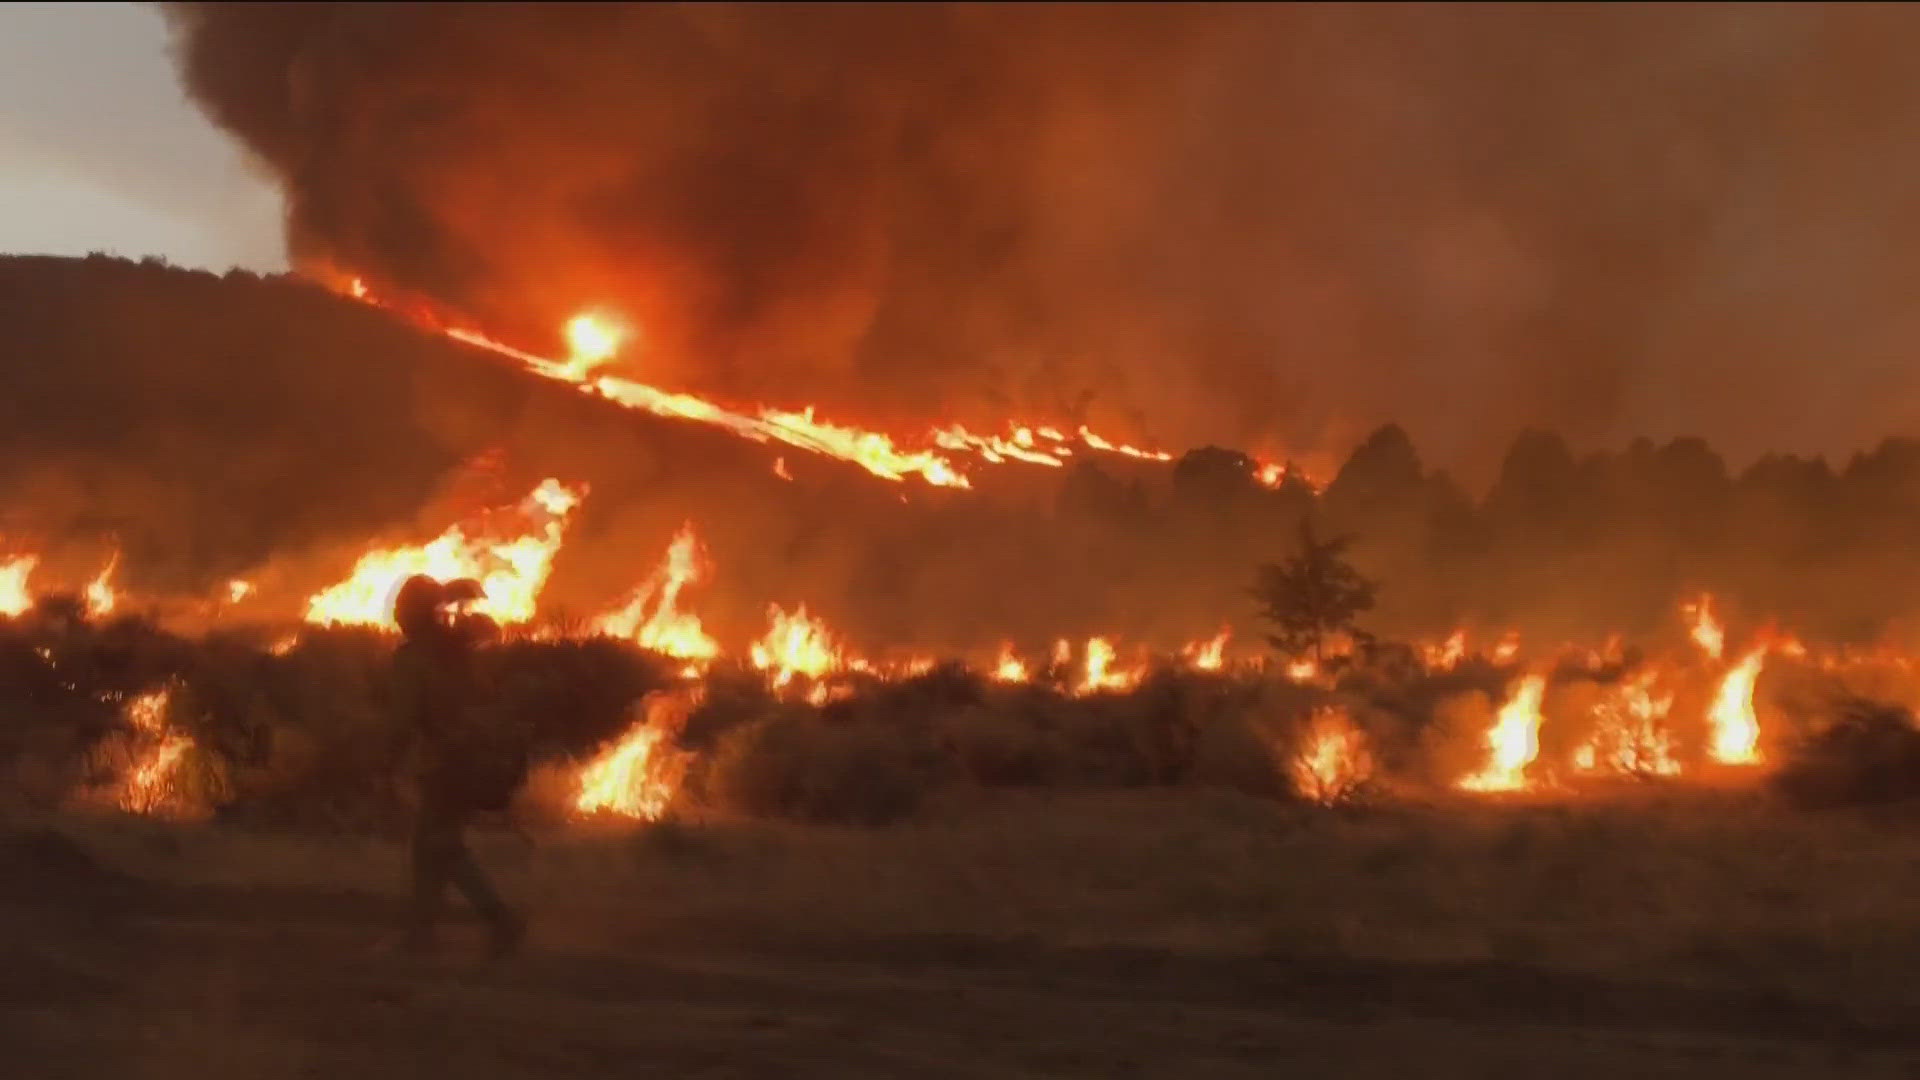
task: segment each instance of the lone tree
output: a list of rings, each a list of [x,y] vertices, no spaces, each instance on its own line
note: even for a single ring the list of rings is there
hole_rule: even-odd
[[[1325,638],[1336,633],[1357,634],[1352,625],[1356,617],[1373,606],[1377,584],[1365,578],[1342,557],[1353,539],[1348,535],[1322,541],[1315,536],[1310,519],[1302,519],[1299,552],[1279,563],[1260,566],[1251,594],[1261,604],[1262,616],[1276,628],[1267,638],[1273,647],[1294,659],[1310,653],[1316,663],[1324,659]]]

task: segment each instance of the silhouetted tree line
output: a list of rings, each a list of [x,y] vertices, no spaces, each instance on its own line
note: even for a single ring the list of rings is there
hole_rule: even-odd
[[[1920,441],[1896,437],[1843,463],[1772,455],[1736,472],[1698,438],[1581,454],[1547,432],[1519,435],[1489,489],[1478,497],[1423,461],[1402,429],[1388,425],[1360,444],[1319,493],[1298,478],[1268,489],[1243,454],[1213,446],[1195,449],[1169,465],[1088,452],[1061,471],[1021,465],[976,468],[971,493],[889,483],[827,458],[786,452],[787,481],[770,468],[782,451],[699,426],[616,409],[293,277],[223,276],[99,256],[87,259],[1,257],[0,534],[47,554],[47,577],[82,582],[97,569],[109,537],[122,548],[121,581],[135,592],[203,594],[263,566],[259,615],[296,615],[301,598],[339,578],[376,538],[433,535],[458,516],[446,489],[464,462],[497,449],[507,468],[496,486],[517,493],[550,474],[592,485],[542,600],[548,609],[592,616],[643,579],[681,523],[693,520],[713,559],[713,580],[685,597],[720,638],[736,647],[765,631],[767,603],[805,604],[855,647],[952,654],[994,648],[1002,639],[1039,656],[1058,638],[1105,634],[1167,650],[1231,624],[1243,644],[1265,633],[1247,590],[1256,567],[1285,558],[1308,517],[1323,536],[1355,536],[1346,556],[1380,591],[1364,627],[1390,639],[1443,634],[1460,625],[1554,639],[1672,631],[1679,600],[1709,590],[1737,620],[1776,618],[1806,636],[1863,642],[1901,626],[1920,545]],[[87,548],[68,568],[58,564],[69,544]]]

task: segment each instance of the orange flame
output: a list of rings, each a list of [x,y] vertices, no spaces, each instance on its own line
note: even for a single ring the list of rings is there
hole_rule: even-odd
[[[86,587],[84,597],[87,614],[91,617],[97,619],[107,616],[115,609],[117,597],[110,580],[117,565],[119,555],[116,551],[106,565]]]
[[[612,315],[582,312],[564,326],[570,357],[558,362],[499,342],[468,328],[436,326],[450,337],[518,361],[531,373],[562,382],[626,408],[710,424],[760,442],[776,442],[854,463],[875,475],[896,481],[912,475],[938,487],[969,488],[972,483],[950,460],[934,449],[908,449],[885,434],[817,420],[811,406],[797,412],[763,407],[752,414],[728,408],[692,394],[667,391],[631,379],[596,371],[619,352],[627,331]],[[977,436],[956,425],[932,431],[929,440],[938,449],[970,452],[983,460],[996,463],[1010,459],[1057,467],[1074,452],[1059,429],[1046,425],[1016,427],[1011,437]],[[1077,434],[1084,446],[1154,462],[1171,460],[1173,454],[1112,442],[1082,426]],[[353,298],[384,307],[381,299],[371,296],[362,278],[352,277],[343,286]]]
[[[583,769],[579,777],[579,792],[573,805],[576,812],[583,814],[603,812],[650,821],[664,817],[679,789],[686,767],[686,756],[671,745],[699,696],[695,693],[658,693],[649,695],[642,706],[643,716],[620,740]]]
[[[1544,675],[1526,675],[1519,680],[1508,700],[1501,708],[1487,736],[1489,761],[1483,770],[1460,781],[1460,787],[1474,791],[1504,791],[1519,790],[1528,786],[1523,772],[1538,754],[1538,733],[1542,721],[1541,708],[1546,682]]]
[[[1014,653],[1011,643],[1003,643],[996,665],[993,676],[995,680],[1003,682],[1025,682],[1028,678],[1028,668]]]
[[[1328,708],[1316,712],[1308,729],[1302,750],[1293,759],[1291,772],[1296,793],[1310,800],[1328,805],[1345,799],[1373,775],[1373,763],[1364,734],[1344,711]]]
[[[1117,655],[1113,646],[1105,637],[1092,637],[1086,644],[1083,657],[1083,676],[1079,689],[1080,693],[1087,694],[1103,691],[1114,691],[1125,690],[1138,683],[1142,674],[1139,670],[1116,670],[1114,666]]]
[[[255,587],[251,582],[240,579],[233,579],[227,583],[227,594],[229,603],[239,603],[254,593]]]
[[[784,687],[798,674],[816,679],[839,666],[841,659],[824,624],[809,617],[802,603],[790,615],[777,605],[769,605],[770,627],[765,636],[751,647],[751,660],[756,669],[773,673],[772,684],[776,689]]]
[[[662,563],[620,609],[597,618],[592,625],[593,632],[633,640],[643,648],[682,659],[709,660],[720,654],[718,643],[705,633],[698,616],[679,610],[678,599],[683,588],[704,578],[705,565],[692,524],[687,522],[675,536]]]
[[[1712,597],[1703,593],[1698,601],[1683,606],[1682,612],[1688,618],[1690,635],[1695,643],[1713,660],[1720,660],[1724,654],[1725,636],[1724,627],[1712,612]]]
[[[1441,644],[1437,646],[1429,645],[1424,648],[1425,660],[1428,667],[1438,669],[1450,669],[1456,665],[1464,658],[1466,649],[1466,632],[1462,629],[1457,629]]]
[[[574,382],[582,380],[594,369],[607,363],[617,355],[627,336],[626,327],[606,317],[591,313],[583,313],[575,316],[565,324],[564,333],[569,349],[569,358],[564,368]]]
[[[33,607],[33,598],[28,588],[28,579],[40,560],[37,555],[22,555],[0,560],[0,616],[14,617],[25,613]]]
[[[483,595],[471,608],[502,623],[523,622],[533,617],[537,597],[548,576],[570,515],[585,495],[585,486],[570,487],[548,478],[515,508],[521,524],[517,535],[469,534],[464,525],[455,525],[426,545],[375,550],[362,556],[349,577],[310,598],[305,617],[309,623],[370,625],[394,629],[391,606],[395,589],[411,575],[424,574],[443,581],[469,577],[480,582]]]
[[[1206,671],[1220,671],[1224,666],[1224,651],[1231,634],[1230,628],[1224,628],[1213,638],[1205,641],[1188,644],[1183,650],[1183,654],[1195,669]]]
[[[1647,672],[1623,684],[1596,708],[1597,727],[1590,739],[1575,750],[1573,764],[1577,771],[1590,772],[1603,767],[1627,775],[1676,776],[1682,769],[1673,752],[1673,741],[1664,723],[1674,700],[1672,694],[1654,695],[1655,672]]]
[[[156,740],[148,752],[125,776],[118,800],[121,808],[134,813],[148,814],[162,810],[171,798],[171,779],[193,742],[186,735],[169,729],[166,724],[166,712],[170,702],[170,688],[164,687],[128,700],[123,713],[129,723],[145,737]]]
[[[1762,759],[1758,748],[1759,726],[1753,702],[1754,690],[1768,649],[1763,645],[1752,650],[1727,672],[1716,693],[1708,714],[1711,731],[1710,753],[1714,760],[1726,764],[1758,764]]]
[[[1493,655],[1493,659],[1496,663],[1503,664],[1510,663],[1517,657],[1520,646],[1520,637],[1517,631],[1508,631],[1496,646]]]

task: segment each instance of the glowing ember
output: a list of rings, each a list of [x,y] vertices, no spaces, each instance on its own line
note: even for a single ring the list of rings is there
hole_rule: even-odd
[[[698,616],[679,610],[678,603],[683,587],[701,580],[706,566],[690,522],[675,536],[661,565],[619,610],[597,618],[591,626],[595,633],[634,640],[640,647],[683,659],[710,660],[720,653],[719,645],[705,633]]]
[[[698,696],[684,693],[651,694],[643,705],[644,715],[621,739],[582,770],[574,809],[581,814],[601,812],[652,821],[663,817],[679,789],[687,759],[671,745]]]
[[[241,579],[235,579],[228,582],[227,587],[228,602],[233,603],[239,603],[251,595],[256,590],[252,583]]]
[[[391,605],[399,584],[411,575],[424,574],[443,581],[469,577],[480,582],[483,595],[470,609],[504,623],[523,622],[533,617],[537,597],[548,576],[569,517],[585,493],[584,487],[570,487],[548,478],[515,508],[512,531],[487,526],[470,535],[469,526],[457,525],[423,546],[376,550],[363,555],[348,578],[310,598],[305,618],[309,623],[367,625],[393,628]]]
[[[1540,710],[1546,683],[1545,675],[1523,676],[1499,712],[1487,738],[1489,753],[1488,764],[1483,770],[1460,781],[1461,788],[1477,791],[1507,791],[1524,789],[1527,785],[1523,772],[1538,754],[1538,734],[1542,719]]]
[[[785,480],[791,481],[792,477],[787,469],[784,457],[776,457],[773,467],[773,471],[775,475]]]
[[[1690,636],[1712,660],[1720,660],[1724,653],[1725,638],[1724,627],[1714,615],[1711,606],[1711,597],[1703,594],[1697,603],[1685,605],[1682,610],[1690,622]]]
[[[1677,776],[1682,768],[1673,755],[1673,742],[1664,723],[1674,701],[1672,694],[1654,695],[1655,673],[1649,672],[1623,684],[1595,709],[1596,728],[1590,739],[1575,750],[1573,765],[1577,771],[1588,772],[1603,768],[1624,774],[1646,776]]]
[[[85,588],[84,597],[87,614],[96,619],[109,615],[116,606],[117,598],[111,583],[112,574],[116,567],[119,556],[117,552],[109,560],[107,564]]]
[[[1014,654],[1011,643],[1003,643],[993,674],[995,680],[1003,682],[1025,682],[1028,678],[1028,670],[1026,665]]]
[[[1759,726],[1753,702],[1754,689],[1768,650],[1764,645],[1752,650],[1728,671],[1720,684],[1708,713],[1711,732],[1710,752],[1713,759],[1724,764],[1746,765],[1760,763],[1761,757],[1758,747]]]
[[[0,616],[14,617],[25,613],[33,607],[33,598],[28,589],[28,579],[40,560],[35,555],[23,555],[0,560]]]
[[[1308,683],[1314,681],[1318,676],[1318,666],[1311,658],[1292,661],[1286,667],[1285,672],[1288,679],[1296,683]]]
[[[1323,709],[1312,717],[1300,751],[1293,758],[1291,770],[1294,788],[1301,797],[1325,804],[1335,803],[1350,796],[1372,776],[1373,762],[1363,733],[1343,710]]]
[[[750,648],[752,663],[759,670],[772,672],[772,684],[776,689],[786,686],[797,674],[817,678],[839,666],[839,657],[824,624],[810,618],[803,603],[790,615],[777,605],[769,606],[770,628],[765,636]]]
[[[1224,651],[1230,636],[1230,629],[1223,628],[1218,635],[1208,641],[1192,643],[1185,647],[1183,654],[1194,668],[1205,671],[1220,671],[1224,666]]]

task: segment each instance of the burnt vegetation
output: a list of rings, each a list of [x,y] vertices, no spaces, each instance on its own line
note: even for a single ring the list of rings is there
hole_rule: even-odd
[[[725,641],[757,634],[767,603],[805,601],[853,643],[970,655],[1007,637],[1035,657],[1055,638],[1112,633],[1166,653],[1227,623],[1244,642],[1275,626],[1281,651],[1308,653],[1325,634],[1367,629],[1333,690],[1164,669],[1131,693],[1076,698],[1056,686],[1000,686],[953,667],[898,684],[861,685],[823,710],[774,701],[751,674],[717,682],[681,738],[703,754],[688,789],[743,811],[826,820],[883,821],[944,786],[1213,785],[1284,795],[1288,732],[1330,699],[1354,711],[1388,773],[1430,784],[1439,704],[1476,691],[1497,702],[1512,670],[1474,656],[1446,672],[1423,671],[1406,644],[1463,625],[1561,641],[1671,632],[1675,598],[1706,589],[1751,620],[1772,615],[1810,640],[1867,643],[1899,628],[1908,603],[1885,583],[1912,575],[1920,494],[1920,442],[1893,438],[1843,464],[1772,455],[1736,474],[1699,439],[1580,455],[1549,433],[1522,434],[1481,500],[1424,463],[1401,428],[1378,430],[1318,490],[1294,477],[1269,487],[1243,453],[1203,447],[1168,465],[1091,455],[1065,470],[982,470],[975,493],[903,491],[842,466],[795,459],[793,483],[773,476],[763,448],[680,424],[627,414],[492,364],[484,356],[293,279],[211,274],[100,257],[0,259],[17,361],[0,371],[0,491],[8,542],[44,552],[56,576],[65,552],[118,544],[130,593],[163,599],[266,566],[260,618],[290,620],[311,588],[335,579],[374,535],[428,536],[447,525],[470,493],[447,489],[459,463],[491,450],[512,464],[503,489],[548,472],[588,480],[594,491],[549,584],[549,624],[562,632],[632,585],[680,521],[697,520],[717,566],[716,583],[690,600]],[[221,624],[206,636],[178,637],[147,616],[92,623],[58,599],[6,627],[0,688],[21,720],[5,737],[16,797],[55,802],[112,770],[126,697],[176,682],[171,711],[196,744],[188,777],[229,814],[265,821],[373,828],[395,816],[379,675],[389,644],[376,633],[309,630],[284,657],[266,650],[269,634]],[[498,655],[510,721],[540,731],[546,758],[579,761],[632,722],[632,705],[671,669],[615,641],[514,642]],[[1807,762],[1863,758],[1876,764],[1781,782],[1802,803],[1904,795],[1906,750],[1885,720],[1843,723],[1802,750]],[[1562,672],[1558,680],[1618,680],[1621,670]],[[1809,733],[1840,712],[1810,709]]]

